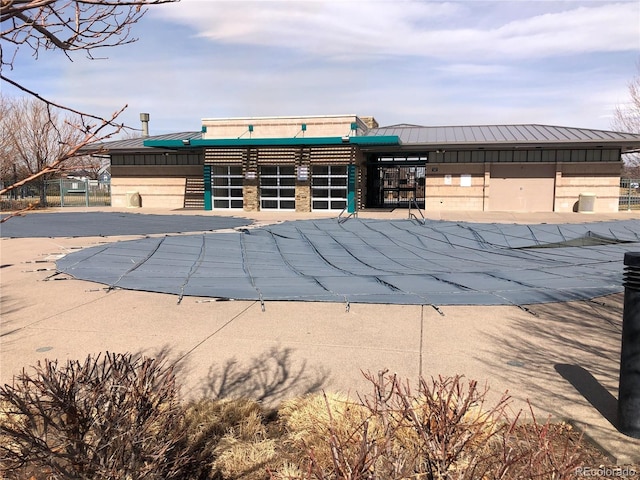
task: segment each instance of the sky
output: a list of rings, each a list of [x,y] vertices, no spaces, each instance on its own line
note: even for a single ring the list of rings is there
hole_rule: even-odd
[[[73,53],[70,61],[60,52],[46,52],[35,58],[24,48],[18,51],[13,70],[2,72],[47,98],[80,110],[107,116],[127,104],[120,120],[139,129],[139,112],[150,113],[150,135],[201,129],[201,118],[351,114],[374,117],[381,126],[403,123],[422,125],[476,125],[532,123],[611,130],[614,109],[629,102],[628,84],[640,71],[640,1],[506,0],[495,1],[311,0],[183,0],[178,3],[152,6],[132,31],[138,42],[98,52],[104,58],[89,61],[82,53]],[[3,93],[16,93],[3,84]]]

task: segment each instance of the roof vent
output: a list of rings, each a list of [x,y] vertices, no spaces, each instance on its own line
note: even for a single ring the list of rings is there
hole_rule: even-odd
[[[140,119],[142,126],[142,134],[143,138],[148,138],[149,136],[149,121],[150,117],[149,113],[140,113]]]

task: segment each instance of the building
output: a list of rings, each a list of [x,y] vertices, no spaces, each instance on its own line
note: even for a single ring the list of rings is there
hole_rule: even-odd
[[[374,118],[354,115],[328,115],[300,117],[204,118],[200,132],[185,132],[103,143],[103,153],[110,156],[113,206],[141,205],[146,207],[216,209],[316,211],[407,207],[410,202],[426,210],[507,211],[576,211],[581,198],[589,198],[588,209],[601,212],[618,211],[621,154],[640,150],[640,135],[597,130],[528,124],[502,125],[431,127],[404,124],[380,127]]]

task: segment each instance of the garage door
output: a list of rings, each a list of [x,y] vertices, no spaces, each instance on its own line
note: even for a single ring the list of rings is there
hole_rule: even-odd
[[[489,194],[489,211],[549,212],[554,210],[555,174],[555,164],[492,164],[491,169],[491,174]]]

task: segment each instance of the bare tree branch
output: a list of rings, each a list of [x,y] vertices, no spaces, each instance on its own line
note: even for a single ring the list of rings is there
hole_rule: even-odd
[[[47,124],[41,126],[42,130],[38,135],[43,138],[53,135],[59,136],[61,148],[45,148],[43,143],[36,156],[38,169],[29,169],[26,177],[16,182],[15,154],[25,162],[29,163],[27,149],[36,146],[34,141],[31,147],[14,142],[12,153],[7,150],[5,138],[0,139],[0,153],[2,157],[2,180],[12,174],[14,183],[0,190],[1,195],[61,169],[64,162],[71,158],[86,155],[89,147],[118,133],[125,127],[117,119],[126,106],[117,111],[109,117],[88,113],[43,97],[32,88],[10,78],[3,72],[3,68],[13,70],[18,55],[25,51],[37,59],[41,50],[57,50],[71,60],[70,52],[83,51],[89,59],[94,59],[92,50],[123,45],[137,41],[131,35],[132,28],[145,14],[148,6],[175,2],[173,0],[0,0],[0,81],[5,82],[45,105],[48,118]],[[75,140],[62,140],[64,136],[54,110],[62,110],[77,117],[70,123],[76,131]],[[100,150],[96,147],[94,154]]]
[[[622,105],[617,105],[614,114],[614,118],[612,124],[613,128],[618,131],[633,133],[640,133],[640,61],[638,64],[638,74],[628,83],[629,100]],[[629,172],[626,173],[636,176],[640,173],[640,154],[636,153],[623,155],[625,166]]]
[[[36,156],[42,157],[40,161],[29,168],[30,174],[24,178],[0,190],[0,196],[53,172],[58,171],[62,164],[71,158],[89,154],[89,146],[100,142],[116,134],[122,129],[122,125],[118,125],[115,120],[126,107],[124,107],[107,119],[99,119],[95,125],[89,125],[83,120],[81,125],[74,125],[68,120],[65,124],[81,134],[80,136],[72,136],[68,138],[64,136],[58,136],[58,143],[61,148],[52,156],[49,148],[41,144],[46,136],[46,130],[36,134],[39,140],[35,144],[23,145],[18,139],[12,145],[16,152],[14,155],[27,159]],[[50,113],[47,121],[39,123],[35,128],[50,129],[56,123]],[[90,153],[96,153],[100,152],[100,147],[96,146]],[[18,127],[14,125],[13,130],[17,130],[19,136],[21,133]],[[30,149],[39,149],[40,151],[34,154]],[[25,115],[18,112],[18,117],[24,117]],[[109,131],[104,132],[108,127]]]
[[[89,118],[101,122],[106,120],[102,117],[97,115],[86,113],[64,105],[51,101],[32,90],[19,83],[12,80],[4,75],[0,74],[0,80],[4,81],[14,86],[20,90],[52,107],[60,109],[79,116],[82,118]],[[113,115],[107,124],[120,130],[125,126],[122,124],[115,123],[115,120],[121,112],[127,108],[127,104],[118,111],[118,115]],[[85,129],[93,128],[88,125],[85,125]]]
[[[0,0],[0,20],[7,25],[0,33],[0,38],[15,45],[28,45],[36,57],[40,48],[68,51],[84,50],[91,57],[90,50],[127,44],[138,40],[130,37],[131,27],[140,20],[146,12],[146,6],[172,2],[176,0],[132,0],[128,1],[102,0],[21,0]],[[2,65],[11,65],[11,61],[3,60]]]

